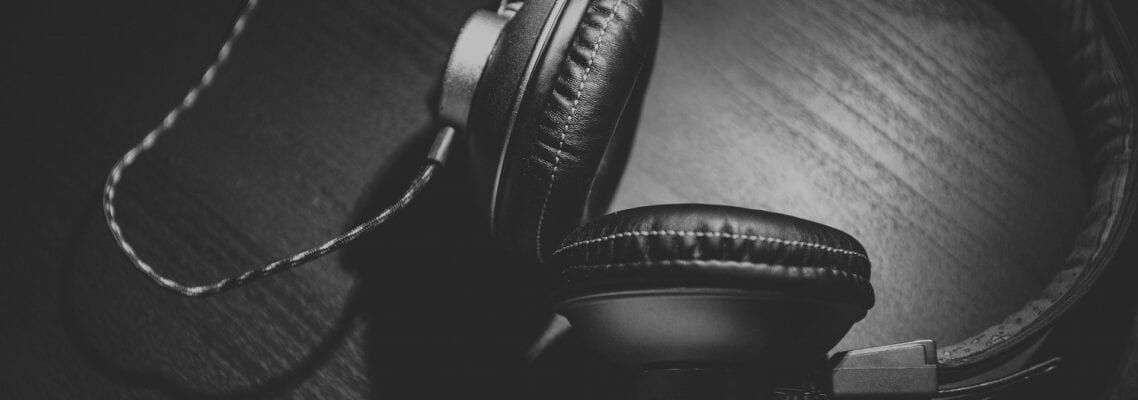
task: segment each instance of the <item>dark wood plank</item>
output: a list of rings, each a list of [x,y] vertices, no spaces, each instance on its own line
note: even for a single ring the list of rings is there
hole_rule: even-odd
[[[517,354],[539,327],[546,310],[538,271],[514,263],[486,239],[460,168],[450,168],[408,214],[362,243],[315,265],[224,295],[202,300],[178,299],[151,286],[120,257],[102,223],[96,196],[107,168],[194,84],[241,5],[237,2],[133,2],[114,4],[36,4],[10,27],[17,38],[10,87],[12,110],[15,210],[5,229],[0,288],[0,356],[4,361],[0,398],[324,398],[469,396],[583,398],[620,379],[609,366],[565,342],[537,367],[523,368]],[[661,47],[631,161],[612,208],[692,200],[763,208],[819,220],[859,236],[874,259],[878,305],[841,346],[846,347],[920,338],[959,339],[999,319],[1039,289],[1065,249],[1084,200],[1071,144],[1054,95],[1024,42],[982,2],[759,2],[667,2]],[[203,280],[240,270],[317,242],[368,216],[396,195],[410,178],[431,127],[433,93],[451,40],[474,3],[455,0],[365,2],[344,0],[326,2],[264,1],[215,87],[126,178],[120,197],[124,225],[144,254],[178,278]]]

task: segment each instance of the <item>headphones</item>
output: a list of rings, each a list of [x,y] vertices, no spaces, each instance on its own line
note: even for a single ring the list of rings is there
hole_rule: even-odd
[[[1043,292],[1001,322],[960,343],[939,347],[929,339],[825,355],[874,304],[870,256],[855,238],[829,226],[773,212],[714,205],[678,204],[641,207],[604,215],[631,143],[635,96],[647,80],[658,36],[662,6],[658,0],[549,0],[503,1],[496,12],[476,11],[461,29],[444,72],[438,116],[446,123],[429,152],[425,166],[402,197],[371,220],[323,244],[255,270],[202,286],[185,285],[158,274],[125,240],[114,209],[115,189],[127,167],[158,140],[210,85],[257,1],[251,0],[200,83],[150,133],[112,168],[104,187],[104,215],[116,242],[133,265],[159,286],[187,296],[209,296],[320,257],[376,228],[413,200],[454,146],[465,145],[476,200],[498,242],[531,263],[551,270],[557,318],[539,347],[571,325],[573,332],[596,351],[638,373],[636,387],[638,399],[833,398],[872,397],[982,398],[1055,369],[1060,358],[1040,359],[1034,352],[1051,327],[1083,297],[1111,264],[1134,214],[1138,159],[1135,155],[1138,60],[1110,2],[1105,0],[1060,0],[1006,5],[1040,22],[1030,27],[1048,41],[1043,56],[1066,103],[1090,184],[1090,206],[1068,258]]]
[[[601,354],[638,372],[638,398],[766,398],[774,393],[781,398],[885,396],[931,396],[956,399],[983,396],[1054,369],[1057,357],[1023,369],[1027,351],[1084,294],[1109,264],[1134,210],[1135,64],[1108,2],[1067,1],[1049,12],[1052,39],[1067,63],[1055,73],[1058,86],[1071,91],[1079,142],[1093,180],[1092,203],[1070,257],[1042,294],[998,324],[960,343],[938,348],[930,339],[852,351],[818,362],[874,304],[869,255],[855,238],[832,227],[773,212],[704,204],[656,205],[601,215],[614,189],[613,171],[620,171],[632,137],[621,117],[638,105],[629,103],[648,70],[658,36],[662,4],[653,0],[504,0],[497,12],[476,11],[462,28],[447,65],[440,100],[439,116],[464,134],[477,201],[498,241],[534,264],[549,266],[554,277],[556,310],[570,322],[573,332]],[[786,370],[814,378],[787,387]],[[1028,12],[1047,12],[1052,5],[1023,5]],[[1012,364],[1018,372],[993,375]]]

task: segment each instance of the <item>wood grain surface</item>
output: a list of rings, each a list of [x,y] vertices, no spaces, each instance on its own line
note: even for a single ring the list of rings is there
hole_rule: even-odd
[[[12,211],[5,218],[0,271],[0,398],[439,398],[443,397],[590,398],[620,394],[623,376],[568,338],[534,367],[522,364],[519,352],[538,332],[548,311],[538,268],[519,264],[490,243],[468,194],[461,154],[408,213],[345,252],[259,284],[203,300],[181,299],[152,286],[121,257],[103,225],[97,199],[105,172],[199,77],[241,6],[237,1],[164,2],[130,1],[111,4],[34,4],[8,13],[13,67],[5,84],[8,118]],[[985,2],[771,1],[716,0],[699,2],[667,1],[655,73],[649,85],[633,153],[612,209],[673,202],[706,202],[761,208],[816,220],[847,231],[863,241],[873,261],[878,304],[839,347],[844,348],[923,338],[956,341],[1002,318],[1039,290],[1062,259],[1086,199],[1072,142],[1053,91],[1024,41]],[[404,189],[428,143],[439,73],[458,28],[478,1],[309,1],[264,1],[213,88],[125,178],[119,199],[124,227],[144,256],[178,279],[201,281],[240,271],[323,240],[374,213]]]
[[[1002,17],[981,2],[724,2],[668,4],[658,58],[630,163],[612,208],[672,202],[718,203],[777,211],[825,223],[855,235],[865,246],[871,258],[878,303],[839,349],[931,337],[948,345],[999,321],[1037,293],[1062,263],[1085,205],[1085,192],[1074,143],[1054,92],[1028,47]]]

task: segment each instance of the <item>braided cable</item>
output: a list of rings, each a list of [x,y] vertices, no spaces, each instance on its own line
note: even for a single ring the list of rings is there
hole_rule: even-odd
[[[213,84],[217,71],[229,58],[233,42],[242,34],[249,16],[256,6],[259,0],[248,0],[245,8],[236,20],[229,36],[222,45],[216,58],[203,74],[200,82],[185,95],[181,103],[169,111],[159,125],[151,130],[142,140],[123,155],[110,171],[104,185],[103,199],[104,219],[117,245],[135,268],[160,287],[188,297],[202,297],[222,292],[271,275],[291,269],[320,257],[350,242],[379,226],[409,204],[431,178],[438,167],[442,165],[454,135],[453,128],[444,127],[439,133],[434,146],[428,156],[428,162],[419,172],[408,188],[396,202],[371,219],[340,235],[317,246],[272,262],[262,267],[207,284],[194,286],[177,282],[160,274],[147,262],[142,260],[134,248],[125,238],[118,220],[114,203],[117,185],[121,182],[125,170],[132,165],[142,153],[151,149],[162,135],[173,128],[180,114],[193,106],[202,92]]]

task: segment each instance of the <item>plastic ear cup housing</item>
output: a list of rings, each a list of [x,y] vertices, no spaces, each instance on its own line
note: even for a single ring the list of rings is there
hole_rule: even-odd
[[[659,384],[678,384],[693,391],[692,396],[709,396],[708,392],[690,388],[700,382],[716,382],[745,377],[746,381],[735,381],[740,389],[760,393],[766,385],[762,373],[740,375],[738,371],[805,368],[808,361],[821,359],[873,305],[873,292],[869,282],[870,263],[862,246],[849,235],[827,226],[784,215],[732,207],[683,204],[645,207],[618,212],[592,221],[571,233],[553,253],[552,260],[558,270],[557,310],[568,318],[576,334],[605,357],[642,371],[642,380],[653,382],[641,388],[651,393],[660,392]]]
[[[475,90],[482,77],[488,59],[508,18],[485,10],[479,10],[472,14],[462,28],[451,53],[444,74],[442,90],[440,96],[439,115],[446,122],[459,129],[464,129],[468,121]]]

